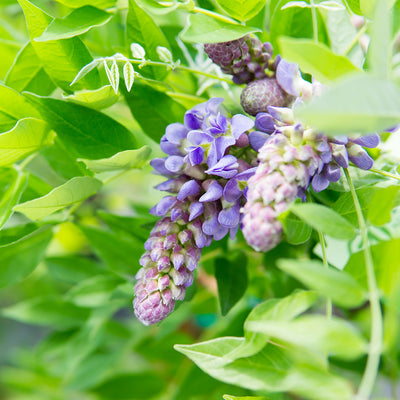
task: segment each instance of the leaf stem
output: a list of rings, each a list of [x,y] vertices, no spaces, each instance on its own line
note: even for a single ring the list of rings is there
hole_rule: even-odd
[[[369,171],[373,172],[377,174],[379,174],[383,176],[389,177],[400,181],[400,175],[393,174],[389,172],[381,170],[375,169],[376,168],[371,168]]]
[[[357,33],[353,39],[349,44],[344,51],[343,50],[342,56],[346,56],[358,42],[362,35],[366,32],[367,28],[367,23],[365,23],[360,29]]]
[[[361,232],[363,243],[363,247],[368,286],[370,307],[371,309],[371,328],[370,339],[367,363],[355,400],[368,400],[371,396],[376,379],[379,371],[379,367],[383,344],[383,330],[382,313],[380,305],[379,290],[377,283],[374,269],[372,256],[368,240],[367,227],[357,195],[354,186],[347,168],[343,170],[349,185],[357,215],[359,227]]]
[[[214,79],[225,82],[231,84],[233,84],[232,80],[225,78],[199,70],[191,68],[186,66],[180,65],[176,65],[173,69],[178,69],[196,74],[205,76]],[[144,60],[146,61],[135,59],[129,59],[129,61],[133,64],[149,65],[158,66],[162,66],[167,68],[171,68],[170,64],[159,61]]]
[[[317,16],[317,12],[316,7],[314,3],[314,0],[310,0],[311,10],[312,15],[313,31],[313,37],[315,42],[318,42],[318,27]]]
[[[239,24],[237,21],[228,17],[226,17],[218,13],[216,13],[212,11],[198,7],[194,7],[191,11],[196,13],[200,13],[208,16],[218,20],[232,24]]]
[[[323,260],[324,267],[328,269],[329,267],[327,259],[326,251],[326,247],[324,234],[320,231],[318,231],[319,238],[322,250]],[[328,297],[326,304],[326,315],[328,319],[331,319],[332,315],[332,300]]]

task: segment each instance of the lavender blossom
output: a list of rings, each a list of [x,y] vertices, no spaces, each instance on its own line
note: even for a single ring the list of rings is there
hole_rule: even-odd
[[[245,191],[247,179],[255,172],[252,168],[256,163],[256,153],[250,148],[247,131],[253,127],[254,123],[251,119],[243,115],[235,115],[231,118],[227,117],[220,105],[223,99],[214,98],[187,111],[183,123],[170,124],[167,128],[160,145],[167,157],[154,159],[151,163],[157,173],[164,176],[168,179],[157,186],[159,190],[170,192],[149,212],[162,218],[156,225],[145,245],[146,251],[141,260],[142,267],[137,276],[134,305],[135,313],[139,320],[147,325],[161,321],[173,310],[176,300],[183,300],[186,288],[193,282],[193,271],[196,267],[203,247],[208,246],[212,240],[219,240],[229,234],[232,239],[236,234],[240,224],[240,209],[245,201]],[[235,155],[238,152],[242,155],[239,159]]]
[[[259,164],[254,175],[248,181],[247,202],[242,209],[243,217],[243,233],[248,243],[256,250],[265,252],[273,248],[280,242],[283,230],[277,216],[286,210],[297,197],[303,197],[310,184],[316,192],[326,189],[330,183],[338,181],[341,176],[341,168],[347,168],[350,161],[356,166],[362,169],[368,169],[372,167],[373,161],[362,146],[371,148],[377,146],[379,142],[379,135],[375,134],[354,138],[349,138],[345,136],[331,138],[299,123],[294,120],[293,110],[288,108],[268,107],[268,113],[257,113],[255,124],[259,131],[252,132],[249,138],[250,144],[259,151]]]
[[[248,83],[258,79],[262,79],[268,76],[264,70],[274,68],[275,64],[272,58],[272,47],[270,43],[263,43],[255,36],[247,35],[239,39],[227,42],[207,44],[204,45],[204,50],[213,62],[219,66],[224,73],[232,75],[234,83],[239,84]]]

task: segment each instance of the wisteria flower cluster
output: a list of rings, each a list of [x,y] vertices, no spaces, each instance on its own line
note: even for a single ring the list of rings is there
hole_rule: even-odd
[[[145,252],[140,261],[142,267],[137,275],[134,304],[135,314],[140,321],[147,325],[159,322],[172,312],[177,300],[183,300],[187,289],[193,282],[193,275],[204,247],[209,246],[212,240],[220,240],[228,234],[233,239],[241,226],[246,241],[256,250],[267,252],[282,240],[283,230],[279,217],[298,197],[305,199],[305,194],[310,186],[318,193],[340,179],[342,168],[347,168],[350,162],[364,170],[371,168],[374,162],[363,147],[371,148],[378,145],[380,137],[376,134],[355,138],[343,136],[332,138],[294,119],[294,109],[327,89],[317,81],[310,83],[303,79],[297,65],[277,57],[272,61],[272,47],[247,37],[235,41],[206,46],[206,50],[212,59],[220,65],[223,71],[233,74],[237,83],[250,82],[241,95],[245,111],[256,116],[255,120],[239,113],[229,118],[221,105],[223,98],[213,98],[187,111],[183,123],[170,123],[159,145],[167,157],[154,159],[151,163],[156,173],[168,178],[156,188],[169,193],[150,212],[161,218],[154,227],[145,245]],[[263,77],[253,65],[256,61],[265,74],[268,67],[273,71],[273,77]],[[261,56],[259,47],[269,56]],[[252,46],[258,49],[256,54]]]
[[[220,240],[229,233],[231,238],[235,236],[240,224],[240,210],[245,201],[244,184],[254,171],[256,160],[256,154],[250,147],[247,132],[255,125],[251,118],[238,114],[230,118],[225,115],[221,106],[223,99],[214,98],[193,108],[185,114],[184,123],[175,123],[168,126],[160,144],[167,157],[154,159],[151,163],[157,173],[168,178],[156,188],[171,193],[152,208],[151,213],[162,218],[153,229],[145,246],[146,251],[140,261],[142,268],[137,275],[134,305],[136,317],[146,325],[161,321],[172,311],[176,300],[183,300],[186,288],[193,282],[193,271],[196,267],[203,247],[208,246],[212,240]],[[238,149],[242,155],[239,159],[233,153]]]

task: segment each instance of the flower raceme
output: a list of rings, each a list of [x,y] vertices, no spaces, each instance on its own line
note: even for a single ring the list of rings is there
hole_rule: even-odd
[[[186,112],[183,123],[173,123],[168,126],[160,144],[161,148],[167,156],[152,160],[151,164],[157,173],[162,175],[168,179],[158,185],[157,189],[170,193],[149,211],[162,219],[155,225],[145,246],[146,251],[139,262],[142,266],[137,275],[134,304],[135,314],[141,322],[147,325],[160,322],[173,310],[176,300],[183,300],[186,289],[193,281],[193,272],[199,260],[202,248],[209,245],[213,239],[220,240],[229,233],[231,238],[235,236],[240,224],[240,208],[244,205],[246,181],[254,173],[256,162],[256,153],[250,147],[247,131],[253,128],[254,122],[248,117],[238,114],[230,118],[225,115],[221,105],[223,99],[214,98]]]
[[[285,211],[297,197],[303,197],[310,184],[316,193],[326,189],[330,183],[338,181],[341,175],[341,167],[347,168],[350,160],[355,166],[366,170],[372,167],[373,161],[363,147],[376,147],[379,142],[378,134],[369,135],[352,139],[345,137],[330,138],[294,120],[293,110],[288,108],[268,107],[269,113],[258,113],[256,119],[256,126],[261,132],[253,133],[253,147],[259,150],[258,158],[259,164],[254,175],[248,181],[247,204],[242,208],[243,218],[243,232],[247,241],[255,250],[265,252],[270,250],[280,242],[283,229],[278,217],[281,213]]]

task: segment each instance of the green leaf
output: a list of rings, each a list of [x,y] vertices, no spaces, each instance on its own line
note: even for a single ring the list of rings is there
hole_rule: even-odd
[[[126,24],[126,32],[127,42],[130,46],[131,43],[138,43],[144,48],[148,59],[153,60],[158,60],[157,47],[160,46],[170,49],[169,44],[162,31],[149,15],[133,0],[129,0],[129,9]],[[149,66],[142,69],[142,72],[152,78],[157,80],[161,80],[169,73],[165,67],[157,67]]]
[[[219,301],[222,315],[226,315],[233,306],[240,300],[247,288],[248,279],[247,274],[247,256],[242,252],[238,252],[227,258],[217,257],[214,262],[215,270],[215,275],[218,286]]]
[[[191,14],[188,19],[189,23],[181,34],[180,36],[183,41],[194,43],[215,43],[229,41],[241,38],[247,34],[254,32],[260,32],[260,29],[245,26],[237,24],[233,24],[222,21],[200,14]]]
[[[12,214],[13,208],[19,201],[22,194],[26,187],[27,183],[27,174],[18,171],[15,178],[7,190],[3,195],[0,201],[0,229],[2,228]]]
[[[113,276],[109,276],[97,275],[82,281],[76,285],[69,291],[65,294],[65,299],[78,306],[83,307],[88,307],[92,308],[97,307],[101,307],[109,303],[113,292],[116,288],[118,284],[123,282],[121,279]]]
[[[82,159],[78,160],[84,162],[87,167],[94,172],[97,173],[108,171],[113,171],[134,169],[139,169],[143,167],[146,163],[151,153],[151,148],[144,146],[139,149],[135,150],[128,150],[120,152],[109,158],[97,160],[92,160]]]
[[[7,132],[0,134],[0,166],[9,165],[17,161],[42,148],[51,144],[53,140],[53,136],[50,132],[50,126],[45,122],[35,118],[25,118],[18,121],[14,128]]]
[[[345,359],[354,359],[363,355],[367,350],[367,343],[353,326],[338,318],[333,318],[328,320],[325,316],[310,315],[300,317],[293,321],[266,321],[262,319],[253,321],[246,323],[246,329],[250,331],[267,335],[285,343],[300,348],[304,348],[309,351],[318,353],[322,356],[333,356]]]
[[[74,103],[93,108],[99,110],[110,107],[115,104],[118,100],[119,96],[115,94],[114,90],[111,85],[107,85],[95,90],[85,90],[75,91],[72,95],[63,96],[64,99]]]
[[[99,8],[108,8],[112,7],[116,4],[117,0],[55,0],[59,3],[63,4],[68,7],[75,8],[81,7],[86,5],[93,6]]]
[[[89,258],[78,256],[68,255],[70,256],[58,257],[52,257],[46,258],[45,263],[50,274],[58,280],[74,283],[78,283],[101,273],[104,271],[104,267],[99,263]]]
[[[152,88],[147,85],[135,84],[133,90],[129,93],[124,92],[125,97],[132,114],[145,133],[155,141],[159,142],[164,133],[167,125],[178,121],[182,121],[186,110],[184,106],[174,100],[166,94]]]
[[[40,118],[40,116],[36,109],[22,96],[14,90],[4,85],[0,84],[0,132],[3,132],[9,130],[14,127],[19,120],[28,117]]]
[[[96,179],[89,177],[75,177],[64,184],[55,188],[45,196],[17,205],[14,210],[22,213],[32,220],[40,220],[49,215],[55,212],[80,202],[97,193],[103,184]]]
[[[115,120],[100,112],[77,104],[73,104],[65,101],[42,97],[26,93],[25,95],[37,106],[44,119],[56,131],[59,138],[70,152],[80,157],[94,159],[109,157],[120,151],[134,148],[135,144],[133,136],[129,130]]]
[[[389,79],[392,66],[392,45],[391,41],[392,25],[392,16],[389,10],[388,0],[373,1],[372,6],[370,0],[368,2],[362,1],[360,6],[363,10],[363,4],[365,3],[371,5],[374,19],[371,29],[371,40],[368,48],[368,52],[367,56],[368,60],[368,64],[371,70],[374,75],[383,79]],[[364,12],[364,15],[368,16],[370,12]]]
[[[311,289],[316,290],[322,295],[331,299],[336,304],[342,307],[357,307],[367,300],[367,294],[352,276],[345,272],[330,268],[325,268],[322,262],[311,260],[306,261],[300,260],[282,259],[277,262],[278,267],[298,280]]]
[[[26,45],[21,48],[14,61],[5,78],[5,84],[19,92],[26,91],[30,91],[42,95],[49,95],[55,88],[55,86],[45,71],[30,41]]]
[[[52,232],[48,229],[41,229],[17,241],[7,245],[0,246],[0,257],[1,261],[0,276],[0,287],[7,286],[19,282],[31,273],[43,259],[48,245],[52,237]]]
[[[394,206],[394,202],[398,192],[400,188],[399,186],[392,186],[385,188],[381,188],[374,193],[369,204],[368,209],[368,220],[373,224],[377,226],[385,224],[391,220],[391,212]]]
[[[164,386],[162,381],[156,373],[152,372],[144,372],[135,374],[116,375],[92,390],[102,399],[125,400],[140,400],[153,397],[161,392]]]
[[[223,397],[224,400],[269,400],[271,399],[264,396],[260,397],[260,396],[255,397],[253,396],[247,396],[243,397],[241,396],[239,397],[225,394]]]
[[[217,0],[218,5],[226,12],[232,17],[240,21],[247,21],[255,16],[261,11],[265,4],[265,0]]]
[[[70,84],[82,67],[90,63],[92,59],[88,50],[81,40],[77,37],[47,42],[38,42],[34,41],[35,37],[40,37],[52,20],[52,17],[47,14],[28,0],[18,0],[20,5],[24,12],[31,42],[36,53],[40,59],[47,73],[59,87],[68,92],[72,91]],[[93,70],[74,86],[77,89],[81,87],[90,88],[97,88],[100,84],[100,77],[97,70]]]
[[[301,244],[306,242],[310,237],[312,232],[312,228],[307,224],[300,219],[293,213],[289,212],[281,221],[287,238],[287,241],[291,244]]]
[[[241,342],[242,338],[225,337],[191,345],[175,345],[174,348],[185,355],[198,365],[201,369],[214,378],[224,382],[240,386],[253,391],[272,392],[279,392],[288,391],[302,395],[311,400],[335,400],[339,399],[348,400],[353,398],[351,389],[347,382],[343,379],[327,373],[320,368],[316,369],[308,366],[304,363],[296,368],[291,358],[290,350],[269,344],[259,353],[249,358],[242,358],[230,363],[224,356],[233,351]]]
[[[37,230],[38,228],[37,224],[33,223],[27,223],[29,224],[18,225],[8,228],[3,228],[0,232],[0,246],[10,244],[15,242],[27,236]]]
[[[297,109],[296,116],[302,119],[317,129],[323,131],[329,135],[359,133],[370,133],[376,131],[383,131],[400,123],[400,108],[396,105],[400,104],[400,91],[393,82],[365,75],[347,78],[320,97],[313,100],[306,107]]]
[[[62,300],[59,297],[53,296],[51,297],[39,297],[27,300],[6,308],[2,310],[1,314],[6,317],[22,322],[37,325],[49,326],[60,329],[68,329],[81,326],[88,316],[88,309],[79,308],[72,304]]]
[[[358,15],[362,15],[362,12],[360,6],[360,0],[345,0],[345,1],[353,12],[354,13]]]
[[[278,40],[281,54],[286,59],[297,63],[302,71],[311,74],[318,80],[323,83],[328,83],[339,78],[343,75],[354,72],[361,71],[345,57],[336,54],[331,51],[328,46],[316,42],[310,39],[298,39],[282,37]]]
[[[143,246],[143,241],[131,236],[124,235],[120,233],[118,234],[102,229],[81,225],[80,228],[87,238],[92,246],[96,254],[103,260],[104,260],[108,268],[118,273],[127,274],[135,274],[140,267],[139,260],[144,251]]]
[[[52,40],[57,40],[71,38],[85,33],[91,29],[91,28],[101,26],[107,23],[113,16],[109,13],[92,6],[87,5],[76,9],[66,16],[62,18],[56,18],[51,22],[40,36],[33,39],[37,42],[44,42]]]
[[[245,341],[243,342],[230,353],[225,356],[227,359],[232,360],[239,358],[251,356],[260,351],[269,342],[269,336],[248,331],[246,327],[248,323],[259,320],[270,321],[289,321],[309,309],[316,301],[318,296],[316,292],[306,291],[297,291],[292,294],[282,299],[271,299],[257,305],[250,313],[246,319],[244,326],[245,336]]]
[[[335,238],[344,239],[350,239],[354,237],[355,233],[355,227],[350,223],[346,219],[330,208],[319,204],[293,204],[290,210],[305,222],[315,229]]]

